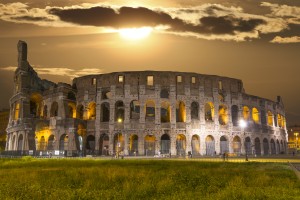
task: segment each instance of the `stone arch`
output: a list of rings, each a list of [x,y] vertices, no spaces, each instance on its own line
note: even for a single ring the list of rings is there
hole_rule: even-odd
[[[194,120],[192,119],[196,120],[199,120],[199,104],[198,103],[194,101],[194,102],[191,103],[191,119]]]
[[[85,141],[86,137],[86,128],[85,124],[81,123],[79,123],[77,127],[77,136],[76,141],[77,149],[81,151],[84,151],[85,149],[85,145],[86,145]]]
[[[222,125],[227,125],[228,123],[228,110],[226,105],[220,105],[219,108],[219,124]]]
[[[284,144],[283,146],[283,141],[281,139],[280,144],[281,149],[280,147],[281,150],[280,153],[285,153]]]
[[[43,117],[46,118],[48,117],[48,109],[47,105],[44,105],[43,110]]]
[[[43,151],[46,150],[46,141],[45,136],[41,136],[39,143],[39,148],[37,149]]]
[[[51,134],[50,133],[49,125],[47,123],[43,122],[40,122],[36,124],[35,131],[36,147],[37,150],[46,150],[47,147],[46,142]]]
[[[246,137],[245,140],[245,153],[249,155],[250,154],[252,154],[252,148],[251,141],[250,137]]]
[[[101,94],[101,98],[102,100],[111,99],[112,95],[112,93],[108,90],[103,90]]]
[[[275,143],[273,139],[272,138],[270,143],[271,145],[271,154],[276,154],[276,147]]]
[[[32,93],[30,97],[30,113],[31,117],[38,117],[42,116],[42,95],[38,93]]]
[[[155,141],[156,139],[154,135],[146,135],[144,139],[144,151],[146,156],[154,156],[155,154]]]
[[[160,150],[161,148],[161,153],[164,154],[169,154],[170,152],[170,137],[169,135],[165,133],[165,135],[164,133],[161,137],[161,146]]]
[[[276,153],[279,154],[280,154],[280,144],[278,138],[276,141]]]
[[[145,118],[148,119],[152,119],[154,122],[155,116],[155,102],[152,100],[147,100],[145,106]]]
[[[103,122],[109,122],[110,118],[110,106],[108,102],[103,102],[101,105],[101,110],[100,121]]]
[[[160,98],[169,98],[169,90],[167,89],[162,89],[160,93]]]
[[[208,121],[213,121],[214,117],[214,104],[211,102],[207,102],[205,105],[205,120]]]
[[[266,114],[265,110],[261,110],[260,118],[262,126],[263,125],[267,125],[267,119],[266,121],[267,117],[266,119]]]
[[[185,156],[186,144],[186,139],[185,135],[181,134],[178,134],[176,138],[176,151],[177,156]]]
[[[185,103],[182,101],[177,101],[176,106],[176,122],[185,122],[186,120],[186,110]]]
[[[277,115],[277,119],[278,123],[277,123],[280,128],[283,128],[283,121],[282,117],[283,119],[282,115],[278,114]]]
[[[163,101],[161,104],[161,122],[164,123],[170,122],[171,114],[171,110],[170,103],[167,101]]]
[[[257,136],[255,139],[255,146],[254,144],[255,148],[255,154],[257,155],[261,155],[261,147],[260,140]]]
[[[88,114],[87,112],[88,116],[88,119],[91,120],[95,120],[96,118],[96,103],[92,101],[92,102],[89,103],[88,108]]]
[[[132,155],[138,155],[138,136],[135,134],[131,134],[129,140],[129,154]]]
[[[69,118],[76,118],[76,106],[74,102],[68,102],[68,108],[66,117]]]
[[[220,137],[220,152],[223,156],[224,153],[228,153],[229,151],[229,142],[226,136],[225,137],[224,135]]]
[[[248,121],[250,117],[250,110],[248,106],[243,106],[243,119],[246,121]]]
[[[87,154],[92,153],[93,153],[93,152],[95,149],[95,136],[91,135],[88,135],[86,141],[86,145],[85,147],[87,151]]]
[[[215,141],[213,136],[209,135],[208,135],[205,140],[206,148],[206,155],[209,156],[214,156],[215,154]]]
[[[272,112],[270,111],[267,112],[268,118],[268,124],[269,126],[273,126],[274,125],[274,121],[272,120],[274,120],[274,116]]]
[[[16,150],[15,147],[16,137],[17,136],[13,135],[11,147],[11,151],[12,149],[13,151]]]
[[[191,143],[192,151],[192,155],[200,155],[200,140],[198,135],[193,135],[192,138]]]
[[[50,112],[50,117],[57,117],[58,115],[58,104],[55,100],[53,103],[52,101]]]
[[[268,155],[269,153],[269,144],[267,138],[264,138],[263,141],[264,155]]]
[[[102,155],[107,155],[105,156],[109,155],[109,136],[105,133],[104,133],[100,135],[99,142],[99,154]]]
[[[255,107],[253,107],[252,110],[252,119],[254,123],[258,124],[259,122],[260,117],[259,116],[259,110]]]
[[[238,116],[238,106],[236,105],[232,105],[231,110],[231,114],[233,126],[238,126],[239,117]]]
[[[18,147],[17,147],[19,151],[23,150],[23,136],[21,133],[18,138]]]
[[[62,134],[64,135],[61,135],[59,142],[59,150],[61,151],[68,150],[68,143],[69,139],[67,134]]]
[[[81,104],[80,103],[77,107],[77,109],[76,113],[77,111],[76,115],[78,119],[83,119],[84,113],[84,106]]]
[[[136,119],[136,120],[140,119],[140,105],[139,101],[135,100],[133,100],[132,102],[131,100],[130,107],[130,119]]]
[[[116,133],[114,136],[114,141],[113,145],[114,147],[114,151],[117,155],[118,154],[124,151],[124,138],[122,133]]]
[[[115,105],[115,121],[118,122],[122,122],[124,121],[125,111],[125,107],[123,101],[120,101],[120,100],[116,102]]]
[[[48,138],[48,145],[47,150],[54,150],[55,141],[55,137],[52,133]]]
[[[239,136],[235,136],[233,139],[233,147],[232,145],[233,149],[233,152],[238,155],[242,154],[241,153],[241,140]]]

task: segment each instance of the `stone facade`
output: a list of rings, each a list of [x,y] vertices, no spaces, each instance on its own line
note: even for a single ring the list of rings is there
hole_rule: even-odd
[[[6,151],[26,151],[30,150],[44,152],[55,151],[68,156],[75,155],[79,152],[85,154],[108,155],[119,153],[126,155],[151,155],[162,154],[183,156],[189,153],[210,156],[227,152],[239,155],[244,153],[262,155],[285,153],[287,148],[287,139],[283,101],[278,97],[276,102],[252,95],[246,94],[241,80],[213,75],[207,75],[192,73],[164,71],[145,71],[123,72],[85,76],[73,79],[72,85],[64,83],[56,84],[46,80],[41,80],[27,61],[27,44],[20,40],[18,44],[19,64],[14,77],[15,90],[10,102],[10,118],[7,130],[8,135]],[[242,118],[246,123],[246,127],[239,126]]]

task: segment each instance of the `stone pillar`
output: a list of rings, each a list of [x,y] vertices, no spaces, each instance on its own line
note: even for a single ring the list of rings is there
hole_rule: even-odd
[[[129,135],[125,132],[123,135],[124,139],[124,155],[128,156],[129,154],[129,150],[128,152],[129,146],[129,137],[128,139]]]

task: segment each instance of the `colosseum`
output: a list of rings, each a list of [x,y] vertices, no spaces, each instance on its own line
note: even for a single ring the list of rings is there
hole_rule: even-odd
[[[213,156],[227,152],[234,155],[255,155],[260,156],[285,153],[287,148],[286,122],[283,102],[280,96],[274,101],[251,95],[246,93],[241,80],[226,77],[185,72],[159,71],[131,71],[83,76],[73,79],[72,84],[58,83],[40,79],[37,74],[27,61],[27,44],[19,40],[18,47],[18,65],[14,77],[14,91],[10,103],[10,117],[7,129],[7,137],[6,152],[25,155],[46,155],[51,154],[59,156],[79,156],[92,155],[103,156],[120,155],[151,156],[160,155],[183,156],[190,154],[194,156]]]

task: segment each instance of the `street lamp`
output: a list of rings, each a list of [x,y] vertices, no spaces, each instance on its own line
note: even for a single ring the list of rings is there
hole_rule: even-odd
[[[245,120],[241,119],[239,122],[239,126],[241,127],[244,132],[244,137],[246,134],[247,133],[243,130],[247,127],[247,124]],[[244,142],[245,150],[245,161],[248,161],[248,155],[247,151],[246,142]]]
[[[294,132],[294,134],[296,138],[295,137],[296,148],[296,152],[295,152],[297,155],[297,150],[298,150],[297,146],[297,142],[299,133],[298,132]]]

